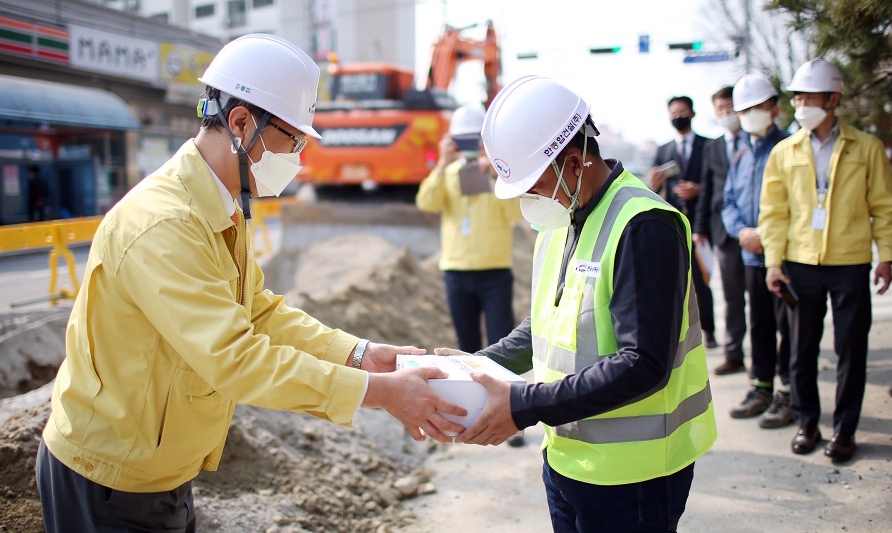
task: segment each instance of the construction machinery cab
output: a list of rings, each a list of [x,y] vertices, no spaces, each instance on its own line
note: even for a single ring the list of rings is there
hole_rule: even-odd
[[[482,60],[486,78],[487,104],[499,90],[497,78],[500,70],[500,57],[495,32],[490,21],[487,25],[486,39],[481,41],[464,38],[460,35],[463,29],[448,27],[433,45],[430,69],[423,89],[416,89],[414,73],[410,69],[383,63],[340,64],[334,60],[326,71],[327,84],[319,92],[329,95],[317,102],[313,126],[322,136],[321,141],[310,141],[302,155],[304,170],[296,179],[322,187],[361,186],[364,191],[380,187],[416,187],[430,172],[437,162],[441,138],[447,133],[452,112],[457,106],[450,90],[458,65],[467,60]]]
[[[455,101],[445,90],[428,88],[420,90],[414,88],[414,74],[411,70],[396,66],[382,63],[368,63],[352,65],[332,65],[329,70],[329,87],[330,101],[321,101],[317,103],[317,111],[328,111],[362,109],[452,110],[456,107]]]

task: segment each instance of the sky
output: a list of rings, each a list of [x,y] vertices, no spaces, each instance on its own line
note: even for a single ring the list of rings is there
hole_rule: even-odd
[[[425,73],[429,67],[431,46],[446,23],[457,28],[479,23],[481,28],[462,32],[469,38],[482,40],[485,21],[491,19],[499,37],[502,55],[502,86],[523,75],[537,74],[553,78],[572,89],[591,105],[591,113],[598,126],[606,126],[636,144],[651,141],[661,144],[673,138],[674,132],[668,120],[667,101],[671,96],[688,95],[694,100],[694,130],[709,137],[721,136],[722,130],[715,120],[710,96],[720,87],[733,84],[744,72],[741,62],[684,64],[684,51],[668,50],[668,42],[704,41],[704,50],[728,50],[730,45],[708,20],[708,3],[716,0],[424,0],[416,0],[416,70]],[[459,69],[452,92],[460,103],[481,98],[483,74],[481,62],[466,61]],[[650,35],[650,54],[639,54],[638,41],[641,34]],[[589,48],[621,46],[618,54],[589,54]],[[538,59],[518,60],[517,54],[538,53]]]

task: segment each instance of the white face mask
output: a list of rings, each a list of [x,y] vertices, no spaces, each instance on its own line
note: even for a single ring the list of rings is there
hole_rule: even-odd
[[[812,131],[822,123],[828,114],[823,108],[808,106],[800,107],[795,109],[794,118],[799,122],[801,126],[807,130]]]
[[[582,171],[578,176],[575,193],[571,194],[562,176],[566,160],[559,171],[552,160],[552,165],[558,178],[553,194],[550,198],[535,194],[526,194],[522,195],[519,202],[523,217],[528,221],[533,229],[537,231],[549,231],[569,226],[571,222],[570,215],[576,206],[581,183]],[[565,208],[556,198],[558,187],[562,187],[565,193],[570,199],[570,206]]]
[[[258,197],[279,196],[301,170],[300,153],[275,153],[266,149],[262,136],[258,136],[264,149],[260,160],[251,164],[250,168],[255,180]]]
[[[737,133],[738,129],[740,129],[740,122],[738,118],[736,113],[729,113],[724,115],[717,117],[717,121],[723,128],[731,133]]]
[[[570,213],[570,208],[564,207],[560,202],[555,199],[533,194],[525,194],[520,197],[519,205],[523,216],[530,224],[535,231],[545,231],[557,229],[568,226],[571,222]]]
[[[770,111],[762,109],[751,109],[739,115],[741,128],[748,133],[758,136],[763,136],[771,126],[773,121]]]

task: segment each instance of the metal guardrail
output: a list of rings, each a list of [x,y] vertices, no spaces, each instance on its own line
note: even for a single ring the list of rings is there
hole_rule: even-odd
[[[79,289],[75,259],[69,248],[69,244],[88,243],[92,240],[104,216],[0,226],[0,254],[20,251],[49,249],[50,281],[48,295],[13,303],[12,308],[47,301],[54,305],[63,299],[74,299]],[[252,210],[255,216],[251,219],[252,239],[255,230],[260,229],[263,241],[263,248],[255,247],[255,255],[263,255],[272,251],[265,219],[279,217],[283,203],[298,203],[294,197],[252,201]],[[59,273],[59,259],[65,259],[72,287],[57,288]]]

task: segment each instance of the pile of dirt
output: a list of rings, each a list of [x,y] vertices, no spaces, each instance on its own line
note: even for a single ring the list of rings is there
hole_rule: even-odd
[[[353,428],[346,428],[305,415],[239,406],[232,421],[219,472],[203,472],[193,483],[200,529],[233,532],[301,532],[366,531],[380,533],[413,524],[414,517],[400,501],[437,490],[424,467],[424,458],[438,448],[433,442],[415,443],[399,422],[380,410],[362,409],[356,415]],[[326,324],[380,342],[423,347],[456,346],[436,256],[419,261],[406,251],[370,234],[339,236],[302,252],[294,289],[285,296],[289,304],[303,309]],[[31,532],[43,531],[34,478],[34,463],[39,435],[48,417],[50,386],[38,387],[55,373],[55,368],[64,356],[64,318],[37,313],[0,321],[6,328],[0,330],[0,372],[5,368],[26,368],[6,386],[11,393],[21,393],[23,388],[35,387],[31,393],[0,400],[0,531]],[[515,312],[518,320],[528,314],[532,232],[519,228],[515,234]]]
[[[2,357],[0,367],[0,399],[29,392],[54,379],[58,367],[64,357],[64,336],[69,312],[68,308],[28,313],[11,313],[0,316],[0,353]]]

